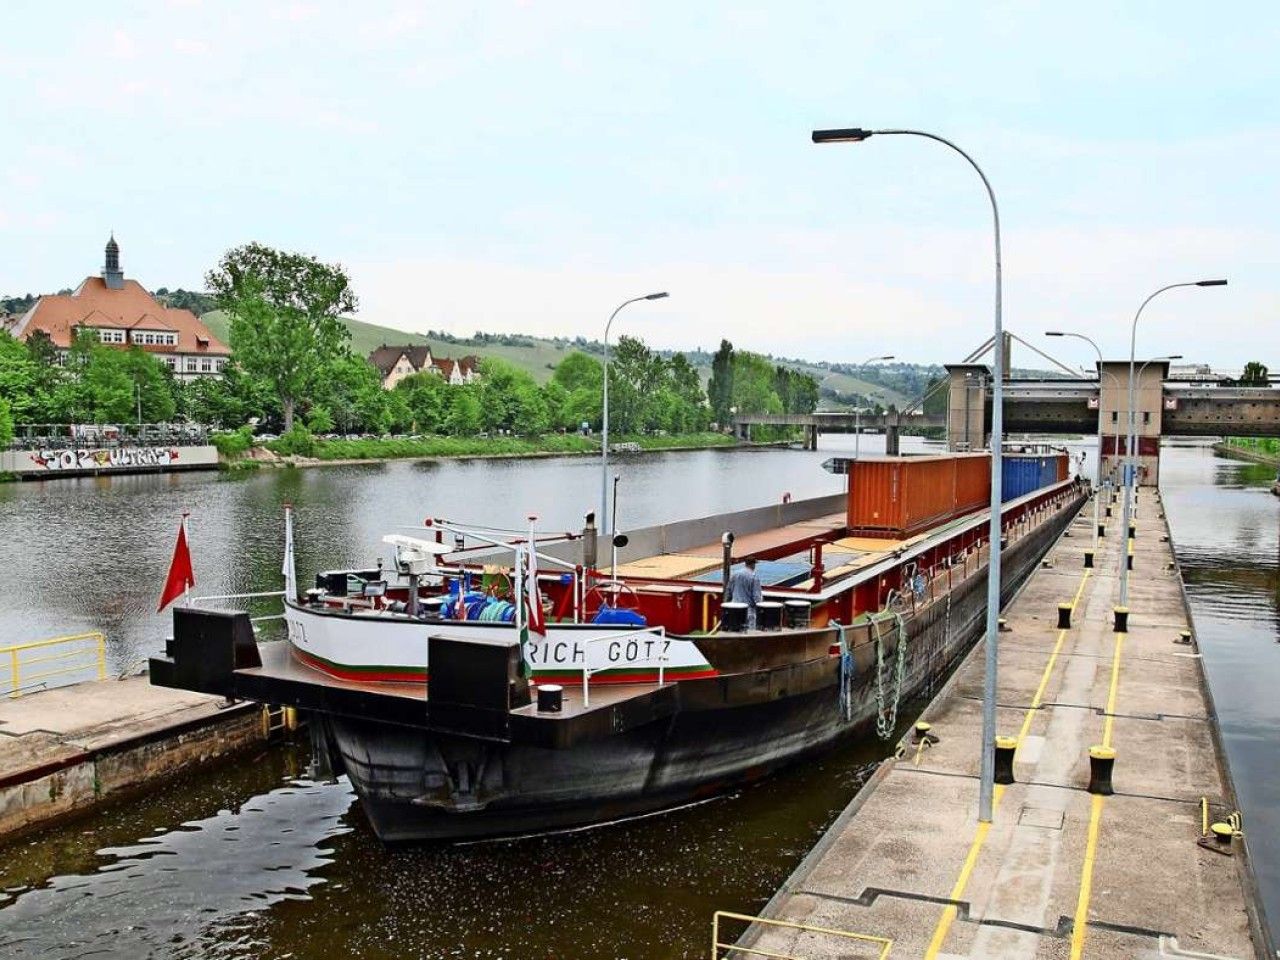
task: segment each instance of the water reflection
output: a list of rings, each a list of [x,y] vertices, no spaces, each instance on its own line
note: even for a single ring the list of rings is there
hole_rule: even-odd
[[[1280,684],[1280,508],[1280,501],[1268,491],[1275,477],[1274,468],[1220,457],[1206,444],[1188,444],[1167,448],[1162,454],[1162,491],[1228,756],[1229,765],[1245,815],[1246,833],[1264,905],[1273,930],[1280,915],[1280,778],[1277,774],[1276,745],[1280,740],[1280,706],[1274,693]]]

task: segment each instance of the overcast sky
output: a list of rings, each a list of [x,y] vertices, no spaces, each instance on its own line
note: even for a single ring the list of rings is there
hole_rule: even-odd
[[[775,354],[857,362],[879,352],[928,363],[957,359],[989,334],[992,318],[991,215],[980,182],[959,156],[925,139],[888,136],[857,145],[813,146],[810,129],[829,126],[916,127],[954,138],[983,164],[1000,199],[1004,231],[1006,327],[1031,339],[1056,326],[1092,334],[1110,355],[1128,354],[1128,325],[1140,300],[1163,283],[1226,275],[1230,287],[1169,292],[1143,315],[1138,354],[1174,352],[1227,369],[1258,358],[1280,369],[1280,3],[689,3],[525,3],[11,2],[0,33],[0,293],[49,292],[98,271],[108,230],[116,231],[125,271],[148,286],[196,287],[226,247],[253,240],[342,262],[353,274],[363,319],[411,330],[505,331],[597,337],[618,300],[662,288],[672,299],[634,306],[614,326],[660,347],[714,347],[721,338]],[[1092,361],[1087,346],[1056,344],[1070,363]]]

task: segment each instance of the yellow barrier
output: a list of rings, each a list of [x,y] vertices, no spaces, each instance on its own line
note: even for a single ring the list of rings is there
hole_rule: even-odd
[[[745,922],[749,924],[760,924],[871,944],[877,951],[876,960],[886,960],[894,942],[887,938],[833,929],[723,911],[716,911],[713,916],[713,935],[711,960],[718,960],[722,955],[728,957],[730,953],[765,957],[771,960],[803,960],[790,954],[785,954],[720,942],[720,922],[721,918]]]
[[[26,643],[0,647],[0,662],[7,662],[10,672],[9,683],[9,697],[19,697],[25,688],[51,678],[78,675],[82,677],[89,669],[94,669],[98,680],[106,679],[105,636],[100,632],[94,631]],[[61,651],[38,656],[24,656],[27,651],[44,651],[57,647],[68,647]],[[41,665],[59,664],[59,666],[34,671],[30,668]]]

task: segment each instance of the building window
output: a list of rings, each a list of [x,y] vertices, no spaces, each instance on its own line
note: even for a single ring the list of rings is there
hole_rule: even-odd
[[[168,357],[165,362],[170,369],[176,371],[177,367],[177,359],[173,357]]]
[[[212,362],[209,358],[202,358],[200,364],[201,372],[212,372],[213,367]]]
[[[197,368],[197,362],[196,358],[190,357],[186,359],[186,366],[185,368],[187,372],[196,372]]]
[[[123,330],[115,330],[103,329],[99,331],[100,342],[107,343],[117,343],[121,344],[125,342],[125,335]]]

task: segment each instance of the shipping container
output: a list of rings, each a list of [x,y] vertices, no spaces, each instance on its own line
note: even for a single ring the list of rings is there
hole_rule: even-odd
[[[1043,486],[1043,473],[1048,458],[1033,456],[1005,454],[1002,458],[1002,502],[1008,502],[1033,492]],[[1052,468],[1054,464],[1047,463]]]
[[[850,529],[907,536],[946,522],[954,517],[980,509],[990,501],[990,455],[981,453],[911,457],[868,457],[850,461],[848,472],[849,486],[847,520]]]
[[[1007,502],[1067,479],[1069,470],[1069,457],[1067,453],[1044,454],[1033,454],[1005,452],[1002,458],[1002,501]]]

